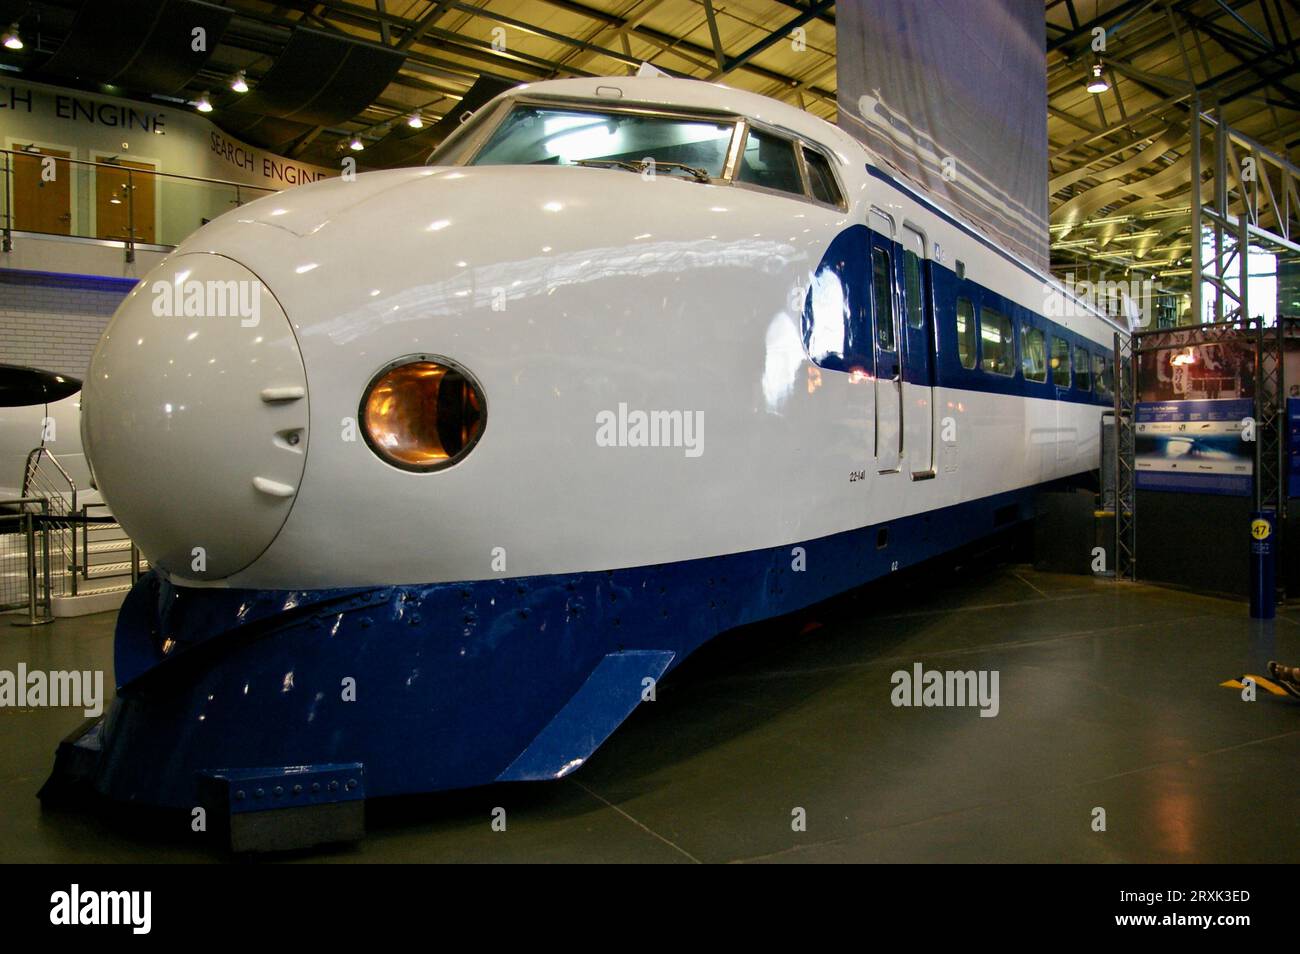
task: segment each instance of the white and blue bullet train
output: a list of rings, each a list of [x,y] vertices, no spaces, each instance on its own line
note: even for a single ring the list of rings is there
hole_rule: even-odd
[[[437,151],[431,165],[322,181],[242,206],[196,232],[138,285],[117,311],[96,350],[84,388],[84,436],[99,488],[154,567],[123,604],[116,635],[117,699],[106,719],[62,746],[56,773],[122,802],[189,808],[214,779],[239,812],[564,775],[581,766],[659,678],[716,633],[820,601],[1029,517],[1034,490],[1097,467],[1099,414],[1111,401],[1113,324],[899,180],[844,131],[778,101],[716,85],[664,77],[547,81],[510,90],[483,108]]]

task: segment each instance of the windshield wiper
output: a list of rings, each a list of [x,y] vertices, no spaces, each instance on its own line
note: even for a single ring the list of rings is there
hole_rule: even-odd
[[[575,161],[575,165],[607,168],[614,167],[621,168],[640,173],[644,173],[647,168],[651,166],[652,160],[640,160],[634,161],[614,159],[583,159]],[[667,167],[681,170],[700,182],[710,182],[711,178],[706,170],[673,161],[653,160],[653,168]]]
[[[711,178],[706,170],[678,162],[655,160],[656,167],[669,167],[682,170],[700,182],[710,182]]]
[[[613,159],[583,159],[574,161],[574,165],[604,168],[616,167],[639,173],[643,170],[644,163],[636,163],[629,161]]]

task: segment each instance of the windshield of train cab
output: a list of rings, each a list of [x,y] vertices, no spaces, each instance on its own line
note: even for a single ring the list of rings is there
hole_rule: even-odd
[[[722,177],[737,124],[734,120],[673,116],[628,111],[584,109],[520,104],[513,107],[470,160],[468,165],[549,165],[621,168],[631,171],[645,171],[653,159],[656,173],[687,176],[702,181]]]

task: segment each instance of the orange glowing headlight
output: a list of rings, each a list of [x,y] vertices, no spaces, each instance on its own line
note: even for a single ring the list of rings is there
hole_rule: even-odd
[[[374,452],[394,467],[425,473],[447,467],[465,456],[481,436],[485,420],[485,401],[477,382],[463,369],[448,359],[436,356],[417,355],[401,359],[382,370],[371,382],[363,395],[359,417],[364,438]]]

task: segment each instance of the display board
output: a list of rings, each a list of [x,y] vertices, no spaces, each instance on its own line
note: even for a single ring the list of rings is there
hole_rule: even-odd
[[[1249,421],[1253,414],[1254,401],[1246,397],[1211,400],[1145,401],[1137,403],[1135,422],[1135,484],[1138,489],[1243,496],[1252,494],[1254,447]]]

